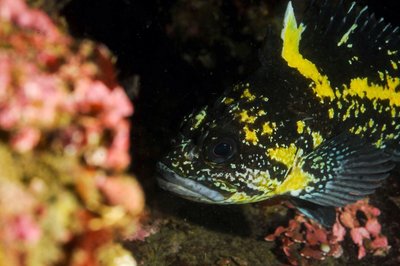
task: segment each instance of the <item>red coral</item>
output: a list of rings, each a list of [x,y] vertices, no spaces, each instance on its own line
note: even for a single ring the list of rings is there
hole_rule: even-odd
[[[314,221],[298,213],[289,223],[288,227],[279,226],[274,233],[264,238],[268,241],[280,240],[283,250],[291,264],[298,265],[299,261],[297,254],[300,254],[303,258],[322,260],[329,256],[338,257],[342,256],[343,250],[340,243],[345,239],[345,235],[349,232],[352,240],[358,247],[358,259],[362,258],[369,252],[375,255],[386,255],[391,246],[388,246],[387,238],[381,234],[381,226],[378,221],[377,217],[380,213],[379,209],[370,205],[367,200],[362,200],[342,208],[337,208],[337,220],[332,229],[333,230],[327,230]],[[365,225],[357,217],[357,212],[362,212],[366,219]]]
[[[281,226],[275,230],[274,234],[268,235],[265,239],[269,241],[280,239],[283,245],[283,250],[291,264],[298,265],[298,260],[296,254],[299,254],[305,258],[309,259],[310,258],[319,260],[323,260],[328,256],[339,257],[342,253],[342,249],[337,238],[340,238],[341,230],[337,230],[334,232],[338,232],[338,236],[333,233],[328,231],[315,222],[301,215],[296,215],[295,218],[289,221],[289,226],[285,228]],[[295,244],[297,243],[302,245]]]

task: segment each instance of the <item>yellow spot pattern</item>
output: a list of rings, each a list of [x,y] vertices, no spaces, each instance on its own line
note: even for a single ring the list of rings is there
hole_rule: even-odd
[[[266,112],[263,110],[259,110],[258,112],[258,116],[261,116],[266,115]]]
[[[258,117],[253,116],[249,116],[247,111],[245,110],[243,111],[239,114],[240,116],[240,120],[241,122],[253,124],[257,118]]]
[[[397,71],[398,67],[397,63],[392,60],[390,61],[392,65],[392,67],[395,71],[396,69]]]
[[[357,135],[361,135],[359,134],[364,133],[367,131],[367,127],[366,126],[362,126],[358,125],[360,126],[350,128],[350,130],[349,131]]]
[[[371,129],[374,125],[374,120],[372,119],[370,119],[368,124]]]
[[[255,130],[252,130],[247,127],[249,126],[245,126],[244,129],[245,136],[245,140],[253,144],[254,145],[256,145],[258,142],[258,138]]]
[[[378,72],[379,76],[382,82],[383,81],[384,81],[385,76],[383,72],[379,71]]]
[[[236,192],[231,196],[227,202],[238,203],[243,203],[252,202],[252,198],[247,195],[246,193],[242,192]]]
[[[197,129],[203,121],[205,119],[206,115],[206,111],[204,110],[203,110],[199,112],[194,118],[196,121],[194,125],[193,124],[193,128]]]
[[[228,105],[229,105],[234,102],[234,99],[230,98],[225,98],[224,101],[225,104]]]
[[[305,124],[304,121],[299,120],[298,122],[297,120],[297,130],[298,134],[302,134],[304,131]]]
[[[261,135],[265,135],[265,134],[269,135],[272,134],[276,126],[276,123],[275,122],[271,123],[269,122],[267,122],[263,124],[263,129]]]
[[[246,98],[249,102],[255,100],[256,96],[252,94],[251,93],[249,89],[250,88],[246,88],[243,92],[243,95],[242,93],[241,98]]]
[[[261,172],[257,177],[258,182],[255,182],[256,186],[260,188],[262,191],[266,192],[270,192],[271,190],[275,190],[276,186],[280,184],[278,180],[277,182],[277,179],[272,179],[269,174],[270,173]]]
[[[267,153],[270,158],[274,160],[282,163],[288,167],[288,168],[292,166],[296,157],[297,147],[293,143],[288,147],[283,147],[271,148],[267,150]]]
[[[361,113],[365,113],[366,109],[364,104],[363,103],[360,107],[360,109]]]
[[[313,140],[313,146],[314,148],[319,146],[323,141],[324,140],[322,136],[319,132],[313,132],[311,133]]]
[[[379,139],[375,142],[375,146],[379,148],[381,147],[383,143],[383,139],[381,138]]]
[[[334,110],[335,109],[331,108],[328,110],[328,114],[330,119],[334,118]]]
[[[275,195],[280,195],[295,191],[299,191],[304,189],[313,178],[309,174],[305,172],[299,167],[294,167],[289,174],[282,183],[281,185],[277,186],[274,192]]]

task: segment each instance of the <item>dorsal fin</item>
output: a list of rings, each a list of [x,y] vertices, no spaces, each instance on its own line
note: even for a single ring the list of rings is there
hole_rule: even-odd
[[[398,47],[400,41],[399,28],[387,23],[381,18],[376,18],[375,15],[370,13],[367,7],[360,7],[354,2],[342,0],[338,1],[325,0],[323,1],[313,0],[306,12],[303,20],[304,28],[304,32],[302,32],[299,48],[301,54],[315,64],[320,69],[323,74],[328,76],[331,83],[335,86],[348,83],[349,80],[356,77],[368,77],[370,82],[378,84],[382,84],[386,83],[386,77],[399,77],[400,59],[400,47]],[[290,2],[288,8],[292,8]]]

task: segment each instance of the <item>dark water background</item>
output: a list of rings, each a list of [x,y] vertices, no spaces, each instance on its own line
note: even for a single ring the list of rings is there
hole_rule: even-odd
[[[156,0],[151,1],[119,0],[72,0],[62,11],[62,15],[66,17],[70,30],[75,37],[94,39],[107,45],[116,56],[120,79],[125,85],[135,104],[135,114],[132,119],[132,171],[137,175],[145,190],[148,207],[151,213],[150,219],[163,221],[165,228],[148,240],[131,246],[136,258],[148,265],[280,265],[269,250],[274,247],[262,239],[275,224],[266,225],[271,218],[257,207],[230,206],[226,207],[202,205],[185,201],[160,190],[156,185],[154,167],[156,162],[168,149],[170,140],[177,132],[178,126],[183,115],[208,102],[237,80],[244,78],[256,69],[258,64],[257,55],[262,42],[251,33],[242,34],[248,20],[242,18],[238,10],[238,3],[243,2],[246,8],[264,3],[269,14],[256,23],[273,22],[282,11],[287,1],[274,0],[256,1],[237,1],[195,0],[193,6],[197,3],[211,3],[222,2],[218,8],[202,15],[197,14],[195,8],[183,8],[186,1]],[[360,2],[366,4],[379,16],[395,25],[400,25],[400,2],[385,0],[366,0]],[[212,22],[210,27],[215,26],[218,21],[224,21],[217,32],[210,31],[217,36],[211,41],[201,34],[195,38],[188,36],[188,32],[179,32],[179,24],[188,25],[196,19],[207,22],[207,15]],[[391,257],[384,259],[369,258],[360,262],[345,256],[356,256],[355,247],[349,246],[349,250],[337,265],[396,265],[400,250],[392,250]],[[386,233],[400,232],[398,222],[400,218],[398,214],[393,215],[386,223],[395,223],[393,230]],[[132,81],[135,74],[140,77],[140,88],[137,96]],[[274,222],[279,222],[279,215],[286,211],[277,207]],[[238,49],[228,50],[229,45],[238,45]],[[391,206],[384,206],[380,209],[391,209]],[[398,243],[392,246],[399,249]]]

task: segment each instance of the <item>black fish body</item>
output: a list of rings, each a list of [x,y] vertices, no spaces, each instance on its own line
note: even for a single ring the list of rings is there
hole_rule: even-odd
[[[400,77],[399,72],[400,62],[398,29],[368,14],[367,9],[359,9],[353,2],[347,5],[319,4],[315,0],[305,15],[304,23],[297,23],[292,5],[289,1],[280,35],[270,31],[262,58],[262,66],[249,80],[237,84],[223,94],[212,106],[208,106],[186,118],[178,143],[158,165],[162,175],[158,180],[162,187],[192,200],[220,204],[230,204],[254,202],[281,195],[289,195],[301,211],[328,226],[334,221],[333,207],[343,206],[373,193],[389,175],[396,162],[400,161]]]

